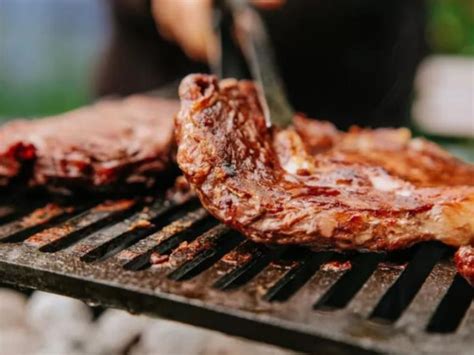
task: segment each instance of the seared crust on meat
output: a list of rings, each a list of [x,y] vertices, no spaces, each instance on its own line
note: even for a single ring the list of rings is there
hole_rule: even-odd
[[[459,248],[455,255],[454,260],[459,273],[462,276],[473,286],[474,286],[474,246],[464,246]]]
[[[180,87],[181,109],[176,120],[176,134],[178,145],[178,164],[208,211],[221,221],[240,231],[255,242],[304,245],[317,249],[349,249],[383,251],[404,248],[421,241],[436,240],[455,246],[469,245],[474,243],[474,192],[473,167],[454,159],[435,145],[423,143],[424,149],[417,149],[418,143],[405,136],[399,141],[400,132],[406,136],[406,131],[387,130],[367,131],[354,131],[343,134],[329,128],[318,139],[304,141],[299,125],[282,130],[267,129],[254,85],[247,81],[225,80],[219,83],[213,76],[192,75],[185,78]],[[377,137],[393,136],[391,152],[384,157],[386,149],[380,149],[374,154],[365,154],[360,145],[367,141],[369,135],[371,145],[386,147]],[[438,176],[443,167],[461,175],[453,179]],[[418,174],[411,174],[412,158],[416,161],[417,157],[423,167]],[[432,175],[429,169],[433,161],[435,168]],[[401,166],[391,166],[393,160],[399,162]],[[411,161],[404,158],[407,153]]]

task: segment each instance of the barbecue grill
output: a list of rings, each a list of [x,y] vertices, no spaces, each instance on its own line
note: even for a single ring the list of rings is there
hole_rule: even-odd
[[[121,308],[131,312],[159,316],[301,351],[337,353],[342,351],[365,352],[423,352],[468,353],[473,347],[474,308],[471,304],[473,290],[456,272],[450,259],[452,250],[436,243],[423,244],[406,251],[389,254],[362,254],[344,255],[331,252],[313,252],[300,248],[270,248],[250,242],[210,217],[194,198],[177,202],[158,196],[106,202],[84,198],[71,204],[67,199],[56,203],[59,207],[52,208],[51,202],[45,197],[28,195],[5,198],[0,206],[0,281],[16,286],[44,290],[81,299],[92,305]]]

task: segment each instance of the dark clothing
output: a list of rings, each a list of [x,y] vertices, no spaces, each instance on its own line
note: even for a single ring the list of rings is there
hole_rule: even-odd
[[[124,95],[151,90],[177,80],[192,72],[208,72],[207,65],[189,60],[177,45],[162,38],[158,32],[150,10],[149,1],[139,0],[109,0],[111,12],[112,26],[112,37],[105,55],[100,64],[96,86],[96,96],[116,95],[114,94]]]
[[[279,10],[261,12],[268,26],[278,62],[292,103],[297,110],[316,118],[327,119],[344,129],[354,123],[371,126],[398,126],[406,123],[411,97],[414,74],[417,66],[426,51],[424,33],[425,24],[423,0],[290,0]],[[166,41],[158,35],[149,11],[128,11],[120,4],[128,0],[114,1],[114,35],[99,86],[99,94],[119,93],[123,94],[155,88],[192,72],[204,72],[208,69],[203,65],[189,60],[177,46]]]

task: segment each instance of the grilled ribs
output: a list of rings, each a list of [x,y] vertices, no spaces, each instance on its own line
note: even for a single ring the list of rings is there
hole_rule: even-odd
[[[421,139],[411,139],[409,131],[392,129],[370,130],[353,129],[348,133],[339,132],[330,124],[296,117],[293,126],[286,129],[267,128],[254,85],[246,81],[225,80],[218,83],[213,76],[193,75],[185,78],[180,87],[181,109],[176,119],[176,134],[178,146],[177,162],[207,210],[219,220],[241,232],[255,242],[274,244],[296,244],[321,249],[388,251],[408,247],[418,242],[436,240],[455,247],[474,244],[474,166],[459,161],[434,144]]]
[[[9,123],[0,128],[0,186],[6,186],[21,175],[30,185],[72,189],[79,188],[99,190],[120,185],[150,185],[162,171],[169,167],[173,148],[173,117],[180,105],[175,101],[155,98],[143,95],[136,95],[123,99],[113,99],[103,100],[91,106],[78,109],[58,116],[30,121],[20,120]]]

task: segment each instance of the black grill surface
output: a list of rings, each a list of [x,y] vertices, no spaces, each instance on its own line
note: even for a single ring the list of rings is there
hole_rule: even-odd
[[[0,205],[0,281],[18,286],[49,291],[81,299],[91,304],[124,309],[131,312],[160,316],[302,351],[328,353],[352,352],[441,353],[470,353],[474,347],[474,308],[472,304],[473,290],[456,272],[451,262],[452,250],[439,244],[423,244],[406,251],[390,254],[365,254],[343,255],[331,252],[317,253],[298,248],[270,248],[247,241],[239,234],[218,223],[204,211],[195,199],[180,203],[168,201],[163,198],[136,198],[133,202],[122,200],[106,203],[92,199],[70,205],[64,201],[57,206],[39,197],[6,197]]]

